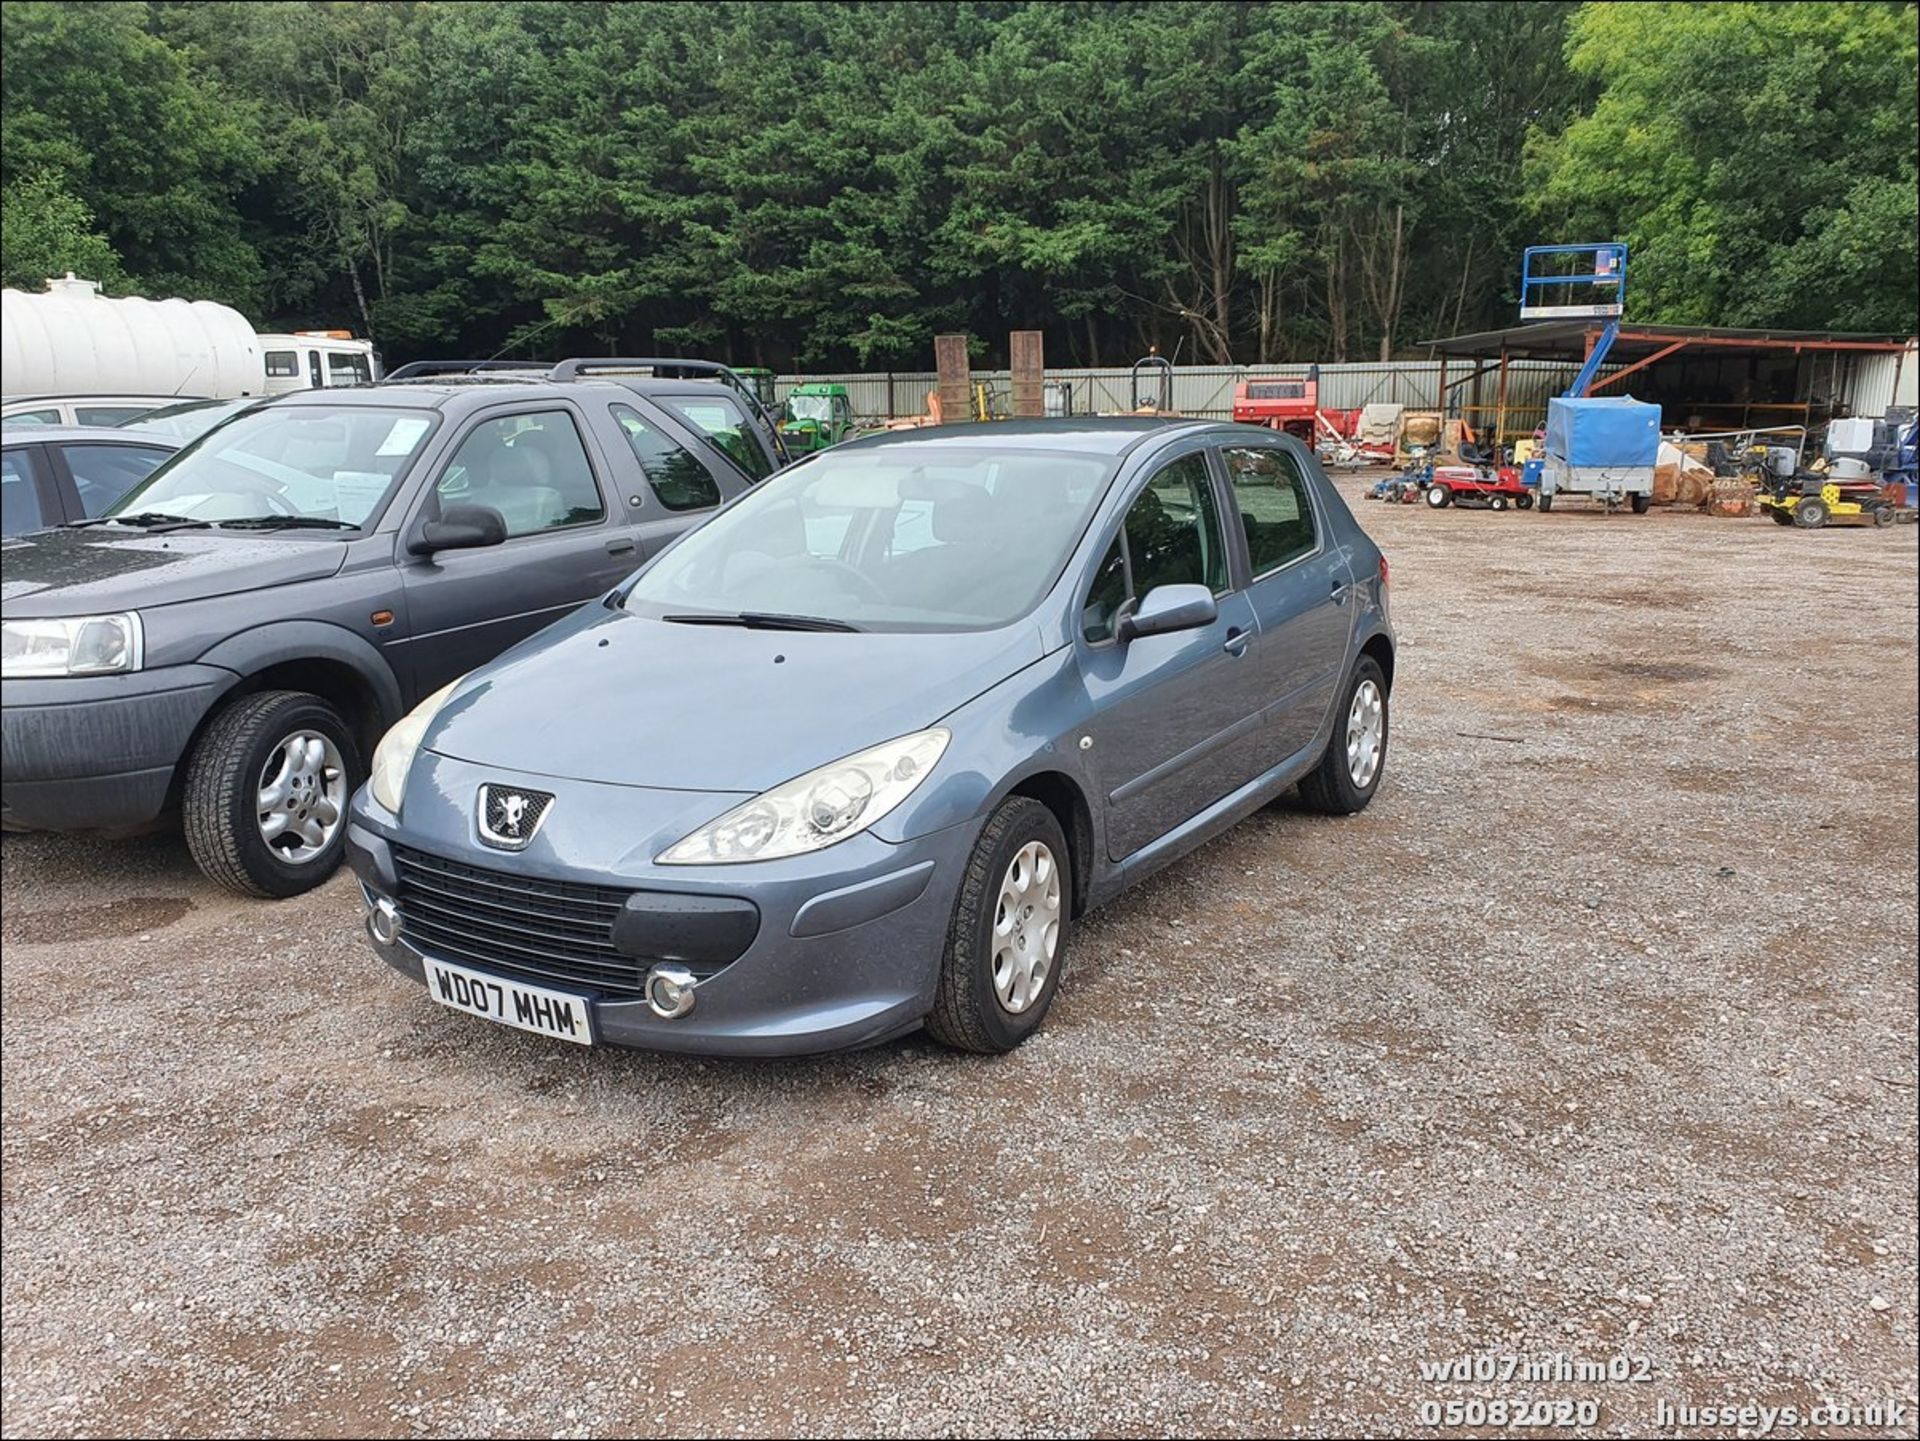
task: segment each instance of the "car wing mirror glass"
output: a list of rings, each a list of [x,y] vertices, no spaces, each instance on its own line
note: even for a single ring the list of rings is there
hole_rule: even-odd
[[[1217,603],[1209,588],[1200,584],[1174,584],[1155,587],[1142,598],[1134,609],[1121,618],[1119,628],[1120,640],[1203,627],[1212,624],[1218,617]]]
[[[423,522],[408,547],[410,554],[424,556],[445,550],[486,547],[503,543],[507,537],[505,522],[499,511],[491,507],[475,505],[452,505],[444,508],[440,518]]]

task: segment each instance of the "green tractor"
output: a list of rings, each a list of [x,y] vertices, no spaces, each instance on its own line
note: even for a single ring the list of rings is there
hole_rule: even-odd
[[[734,372],[746,385],[769,413],[776,409],[775,385],[775,371],[762,367],[735,367]]]
[[[790,392],[779,427],[781,438],[795,457],[817,452],[846,440],[856,426],[846,385],[833,383],[808,383],[796,387]]]

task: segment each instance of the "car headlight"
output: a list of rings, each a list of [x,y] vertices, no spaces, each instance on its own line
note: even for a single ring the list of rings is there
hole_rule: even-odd
[[[407,776],[425,732],[462,676],[424,699],[386,733],[376,747],[371,767],[370,790],[375,800],[388,811],[398,816]]]
[[[88,617],[0,620],[0,676],[7,678],[97,675],[139,671],[143,658],[143,627],[137,611]]]
[[[935,727],[870,748],[778,785],[697,829],[658,856],[655,863],[666,865],[729,864],[788,857],[820,850],[867,829],[906,799],[937,763],[951,739],[948,729]]]

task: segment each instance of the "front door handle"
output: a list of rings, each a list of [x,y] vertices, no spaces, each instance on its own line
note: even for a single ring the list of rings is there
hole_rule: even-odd
[[[1250,640],[1250,632],[1236,628],[1229,630],[1222,648],[1228,653],[1237,657],[1244,655]]]
[[[606,541],[606,548],[608,553],[615,556],[633,553],[635,549],[635,542],[630,538],[617,538]]]

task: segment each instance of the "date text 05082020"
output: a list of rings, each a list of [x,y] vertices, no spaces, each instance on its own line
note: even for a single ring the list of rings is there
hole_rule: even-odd
[[[1497,1399],[1430,1400],[1419,1403],[1417,1414],[1420,1425],[1438,1427],[1502,1427],[1512,1429],[1558,1427],[1591,1427],[1599,1425],[1601,1405],[1596,1399],[1561,1400],[1534,1399]]]

